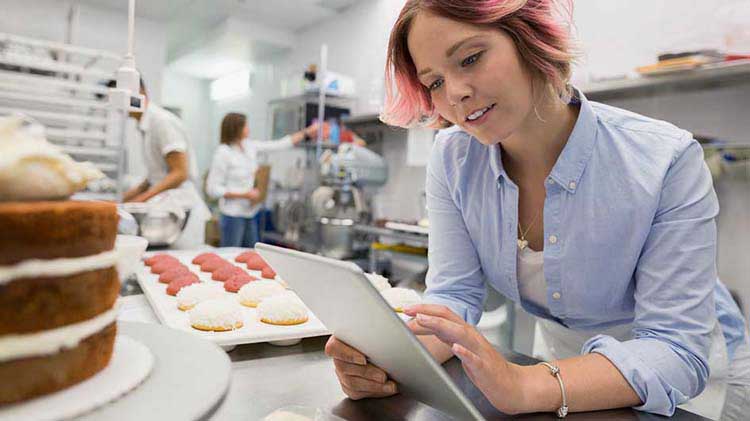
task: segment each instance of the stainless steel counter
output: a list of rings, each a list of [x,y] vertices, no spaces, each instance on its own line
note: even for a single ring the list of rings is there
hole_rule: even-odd
[[[303,406],[320,408],[347,420],[449,420],[446,416],[437,410],[401,395],[384,399],[348,400],[341,390],[333,370],[333,364],[323,351],[327,337],[305,339],[298,345],[287,347],[278,347],[267,344],[258,344],[239,346],[229,354],[232,361],[232,380],[229,392],[223,404],[211,420],[257,420],[280,408],[290,406]],[[460,363],[455,358],[444,365],[450,375],[478,407],[488,420],[511,418],[496,411],[463,373]],[[655,420],[664,418],[629,409],[570,414],[568,420]],[[537,363],[535,359],[518,354],[504,352],[505,357],[515,363],[527,365]],[[679,409],[672,419],[681,420],[705,420],[707,419]],[[556,420],[555,415],[551,414],[527,414],[518,418],[532,420]]]
[[[449,420],[446,416],[437,410],[401,395],[397,395],[386,399],[348,400],[340,389],[331,361],[323,352],[327,337],[307,338],[295,346],[279,347],[264,343],[238,346],[228,354],[232,362],[232,377],[229,391],[223,403],[211,419],[212,421],[259,420],[275,410],[290,406],[301,406],[319,408],[347,420],[357,421],[372,420]],[[445,364],[446,369],[456,383],[477,406],[488,420],[505,419],[511,418],[496,411],[465,375],[458,360],[454,358]],[[142,294],[121,298],[122,306],[120,319],[159,323]],[[568,420],[656,420],[665,418],[629,409],[570,414]],[[537,363],[535,359],[517,353],[501,351],[511,362],[525,365]],[[673,419],[683,421],[706,420],[706,418],[678,409]],[[552,413],[523,415],[517,418],[529,420],[556,420]]]

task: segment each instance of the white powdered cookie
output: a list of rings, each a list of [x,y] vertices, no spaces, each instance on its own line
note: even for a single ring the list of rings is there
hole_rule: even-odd
[[[180,310],[184,311],[192,309],[195,305],[203,301],[221,298],[225,296],[224,288],[220,284],[206,283],[196,283],[184,287],[180,289],[176,296],[177,300],[177,305]]]
[[[238,292],[238,299],[241,304],[250,307],[255,307],[268,297],[285,292],[286,290],[281,284],[274,280],[259,280],[244,285]]]
[[[398,312],[403,312],[403,309],[412,305],[420,304],[422,300],[419,294],[414,290],[406,288],[389,288],[381,291],[381,294],[393,309]]]
[[[204,301],[197,304],[189,313],[191,326],[196,329],[206,331],[229,331],[241,328],[243,325],[242,308],[233,300],[224,298]]]
[[[391,286],[388,279],[379,274],[373,273],[364,273],[368,279],[377,290],[380,291],[391,288]]]
[[[263,300],[257,307],[259,319],[264,323],[276,325],[294,325],[303,323],[308,320],[308,311],[305,305],[293,291],[287,291],[283,293],[271,296]]]

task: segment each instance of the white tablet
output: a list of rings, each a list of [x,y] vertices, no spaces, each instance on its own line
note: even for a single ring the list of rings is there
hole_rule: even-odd
[[[391,378],[399,384],[399,391],[442,411],[460,420],[471,419],[483,420],[482,415],[471,402],[454,384],[448,375],[371,284],[359,267],[354,263],[340,261],[284,248],[258,243],[255,249],[291,287],[311,310],[336,337],[365,354],[372,363],[386,371]]]

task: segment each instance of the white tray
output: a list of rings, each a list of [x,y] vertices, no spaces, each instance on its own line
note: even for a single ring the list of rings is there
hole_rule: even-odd
[[[276,326],[263,323],[258,320],[255,308],[241,306],[244,314],[243,327],[234,331],[222,332],[205,332],[192,328],[189,322],[188,313],[177,309],[176,297],[166,294],[167,284],[158,282],[158,275],[150,273],[150,268],[142,264],[137,273],[138,281],[145,295],[161,323],[173,328],[189,332],[209,340],[223,347],[227,347],[242,344],[264,342],[278,342],[282,345],[284,341],[296,340],[304,338],[326,335],[330,333],[313,313],[309,311],[309,320],[302,324],[290,326]],[[156,254],[163,253],[170,254],[177,258],[199,276],[201,281],[224,285],[222,282],[211,280],[211,273],[200,272],[200,267],[190,262],[197,255],[204,252],[213,252],[245,270],[251,275],[261,278],[260,272],[247,270],[246,265],[234,262],[236,256],[248,249],[234,248],[218,248],[212,250],[208,249],[194,250],[179,250],[147,253],[146,257]],[[227,292],[231,297],[237,294]]]

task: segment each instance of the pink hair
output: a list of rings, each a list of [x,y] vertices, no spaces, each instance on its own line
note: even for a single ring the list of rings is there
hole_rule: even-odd
[[[402,127],[427,126],[446,126],[447,121],[437,114],[432,104],[429,92],[418,80],[414,63],[408,50],[407,39],[411,24],[418,12],[425,11],[461,22],[502,30],[510,36],[526,65],[537,79],[542,80],[560,96],[563,101],[569,101],[571,94],[568,84],[573,56],[570,36],[566,21],[571,22],[572,0],[507,0],[408,0],[402,9],[390,35],[385,72],[385,105],[379,119],[387,124]],[[555,8],[559,4],[564,7]]]

